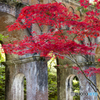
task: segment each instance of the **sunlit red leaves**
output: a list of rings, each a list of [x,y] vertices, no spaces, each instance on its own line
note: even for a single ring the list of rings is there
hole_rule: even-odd
[[[100,1],[98,0],[96,6],[99,10],[100,8]]]
[[[93,3],[90,2],[90,0],[79,0],[81,7],[82,5],[85,9],[86,8],[93,4]],[[100,9],[100,1],[98,0],[93,0],[94,4],[95,4],[95,8]]]
[[[79,1],[82,7],[83,6],[85,8],[86,8],[90,5],[91,5],[89,2],[89,0],[79,0]]]
[[[100,36],[100,21],[98,17],[100,14],[97,10],[95,11],[88,11],[85,17],[84,16],[84,20],[80,21],[78,20],[80,19],[78,15],[71,13],[73,12],[68,12],[67,8],[60,3],[59,3],[55,2],[57,3],[39,4],[33,5],[24,7],[19,15],[19,16],[16,21],[13,25],[8,26],[8,30],[11,31],[15,30],[15,29],[19,30],[20,29],[30,28],[32,24],[38,23],[39,26],[46,25],[47,25],[53,28],[49,30],[49,33],[45,33],[41,35],[37,35],[37,33],[33,31],[32,33],[36,35],[37,36],[30,37],[26,37],[21,41],[16,41],[12,44],[3,45],[3,47],[5,51],[5,53],[15,54],[22,55],[29,53],[33,54],[34,53],[38,53],[42,56],[47,57],[50,52],[54,53],[55,54],[61,58],[65,58],[64,57],[60,55],[66,55],[70,53],[73,54],[78,55],[76,54],[89,55],[93,55],[90,51],[94,49],[93,46],[94,45],[90,43],[90,44],[86,46],[85,44],[79,44],[72,40],[69,40],[67,36],[63,35],[64,30],[61,29],[65,26],[67,26],[71,28],[71,29],[67,31],[66,29],[66,32],[70,34],[68,35],[75,34],[77,35],[76,39],[80,41],[84,41],[83,40],[86,36],[92,38],[90,37],[95,38],[99,36]],[[84,73],[89,76],[93,75],[95,73],[99,73],[100,75],[100,68],[96,69],[98,68],[91,67],[91,68],[84,70]],[[86,8],[90,5],[89,2],[89,0],[80,0],[80,5]],[[96,7],[98,10],[100,7],[100,2],[96,0],[95,1],[97,2]],[[75,70],[79,70],[79,68],[75,66],[73,67]],[[100,59],[97,60],[100,62]],[[82,73],[81,71],[78,73]]]
[[[63,35],[63,30],[61,30],[62,27],[67,25],[68,27],[72,27],[71,30],[67,31],[70,34],[77,34],[77,39],[82,41],[85,36],[95,37],[93,36],[99,36],[100,27],[98,23],[98,19],[93,16],[88,16],[84,17],[87,18],[83,21],[82,22],[78,21],[79,17],[79,16],[70,12],[68,12],[67,8],[60,4],[62,3],[57,3],[39,4],[33,5],[24,7],[21,11],[18,18],[14,24],[9,26],[8,25],[8,30],[11,31],[17,29],[17,30],[26,28],[30,28],[32,24],[37,23],[41,26],[42,25],[46,25],[53,26],[53,30],[50,30],[49,36],[48,33],[45,33],[45,34],[29,38],[26,42],[26,38],[22,41],[18,42],[17,44],[15,43],[11,45],[11,44],[9,45],[13,47],[12,53],[17,53],[22,55],[26,53],[30,53],[41,52],[41,56],[42,55],[46,56],[50,51],[56,52],[60,54],[67,54],[70,52],[73,54],[79,54],[77,53],[86,54],[90,54],[89,51],[94,49],[91,47],[86,46],[83,44],[77,44],[76,42],[67,39],[67,36]],[[94,15],[94,12],[89,12],[86,14],[90,15],[93,13]],[[5,48],[7,49],[8,47],[6,44]],[[86,1],[82,3],[85,3],[89,1]],[[56,29],[59,31],[54,31]],[[82,2],[82,0],[79,1]],[[8,51],[9,52],[12,50]],[[23,24],[20,24],[21,23]],[[36,35],[36,32],[35,33]]]
[[[58,28],[58,29],[62,27],[63,26],[69,26],[67,27],[73,26],[73,30],[72,28],[69,32],[71,34],[73,33],[78,35],[77,39],[82,40],[84,36],[85,35],[93,37],[98,35],[99,37],[98,31],[100,31],[100,23],[99,25],[100,20],[98,18],[94,17],[100,15],[97,11],[91,11],[87,12],[87,15],[85,16],[85,20],[81,22],[77,20],[80,19],[78,15],[71,13],[73,12],[68,12],[67,8],[60,3],[55,2],[57,3],[40,4],[39,4],[33,5],[24,7],[21,11],[21,14],[20,12],[19,16],[14,24],[8,27],[8,30],[11,31],[17,29],[21,29],[30,28],[32,24],[37,23],[39,24],[37,25],[43,26],[41,25],[46,25],[53,26],[53,28]],[[80,4],[81,2],[84,6],[84,3],[87,4],[88,0],[80,0]],[[22,23],[24,24],[19,24],[19,22]],[[94,14],[95,16],[93,16]]]
[[[100,59],[98,59],[98,62],[100,62]]]
[[[95,73],[100,74],[100,68],[91,67],[88,69],[84,70],[84,72],[88,75],[86,76],[91,76],[97,74]]]
[[[60,4],[62,3],[57,3],[56,1],[56,3],[40,4],[33,5],[31,6],[27,6],[22,9],[20,14],[19,15],[19,16],[16,21],[16,24],[14,24],[9,27],[9,31],[17,29],[17,26],[19,30],[19,28],[17,24],[19,22],[23,23],[20,28],[24,28],[23,27],[24,24],[25,28],[31,26],[31,24],[38,23],[40,25],[50,25],[54,27],[58,28],[62,25],[66,25],[68,20],[76,20],[80,17],[79,16],[70,12],[70,14],[67,9],[67,8],[62,5]]]
[[[69,54],[70,51],[73,54],[78,54],[80,53],[86,55],[86,54],[90,54],[90,52],[89,52],[92,48],[93,47],[89,47],[82,44],[81,46],[81,44],[77,44],[77,43],[71,40],[68,40],[67,37],[63,39],[60,38],[55,35],[56,36],[53,36],[49,34],[46,34],[45,32],[45,34],[32,37],[27,37],[23,40],[21,41],[15,42],[12,44],[3,45],[3,49],[4,48],[6,53],[12,53],[20,55],[23,55],[29,53],[41,53],[41,56],[45,56],[45,58],[48,54],[49,53],[52,51],[53,53],[57,52],[56,53],[64,55]]]
[[[79,67],[75,66],[71,67],[76,70],[79,70]]]
[[[72,67],[72,68],[78,71],[78,75],[80,73],[84,74],[82,73],[84,72],[88,78],[89,77],[90,77],[96,74],[100,74],[100,68],[90,67],[87,69],[83,70],[83,72],[81,70],[80,72],[80,68],[76,66]]]

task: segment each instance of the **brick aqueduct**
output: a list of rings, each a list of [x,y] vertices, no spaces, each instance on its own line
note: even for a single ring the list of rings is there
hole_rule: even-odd
[[[26,78],[27,100],[48,100],[48,93],[47,70],[47,66],[46,61],[39,61],[38,57],[34,58],[36,57],[33,58],[33,55],[26,55],[22,56],[12,55],[6,55],[6,57],[7,61],[2,63],[5,65],[6,69],[6,88],[5,86],[6,91],[5,100],[24,100],[24,95],[23,88],[24,88],[23,84],[23,80],[24,76]],[[30,30],[21,30],[10,32],[7,31],[6,26],[12,24],[16,19],[22,7],[22,6],[29,5],[33,5],[39,3],[45,3],[54,2],[54,0],[0,0],[0,34],[7,35],[9,35],[10,36],[2,41],[4,43],[9,42],[7,43],[11,43],[15,40],[19,40],[23,39],[23,36],[27,35],[29,36],[31,30],[34,30],[39,32],[39,28],[36,25]],[[64,67],[63,67],[65,65],[69,62],[71,64],[73,63],[65,59],[66,60],[58,60],[58,62],[60,65],[64,65],[61,67],[59,68],[57,68],[58,90],[58,100],[73,100],[73,96],[71,94],[72,90],[71,88],[72,84],[72,80],[76,75],[79,79],[80,84],[81,88],[80,91],[83,92],[93,92],[89,84],[86,80],[85,77],[79,74],[77,76],[77,72],[73,69],[71,68],[67,68],[65,71]],[[58,2],[62,2],[70,9],[68,10],[76,13],[81,16],[82,14],[81,12],[77,11],[76,12],[76,7],[79,6],[75,1],[76,0],[57,0]],[[81,95],[80,98],[80,100],[97,100],[97,96],[89,96]],[[99,83],[100,79],[99,76],[95,76],[91,77],[92,81],[96,84],[97,82],[97,86],[100,87]],[[79,56],[78,58],[80,63],[82,60]],[[83,69],[86,69],[86,66],[84,66]],[[80,17],[83,18],[83,17],[84,16]],[[12,2],[15,1],[17,2]],[[98,41],[99,43],[99,38]]]

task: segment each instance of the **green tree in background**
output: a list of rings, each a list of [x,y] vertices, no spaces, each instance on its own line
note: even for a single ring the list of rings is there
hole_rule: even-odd
[[[57,78],[56,69],[53,67],[57,65],[56,60],[54,54],[53,57],[47,62],[48,68],[48,94],[49,98],[48,96],[49,100],[57,100]]]
[[[72,82],[73,86],[73,92],[75,93],[79,93],[80,91],[79,81],[77,77],[74,77]],[[75,95],[74,97],[73,95],[73,100],[80,100],[80,96],[79,95]]]
[[[5,62],[6,60],[5,54],[3,48],[2,50],[2,45],[0,43],[0,100],[5,100],[5,66],[1,64],[1,62]],[[0,41],[4,40],[3,39],[3,38],[7,38],[1,34],[0,35]]]
[[[0,100],[5,100],[5,66],[1,65],[0,66]]]

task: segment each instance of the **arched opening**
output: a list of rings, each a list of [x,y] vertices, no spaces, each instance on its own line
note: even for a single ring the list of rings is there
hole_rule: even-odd
[[[0,100],[5,100],[5,66],[0,64]]]
[[[53,56],[47,63],[48,69],[48,100],[57,100],[57,71],[55,67],[56,65],[57,67],[57,62],[54,55]]]
[[[27,94],[26,96],[27,91],[26,86],[26,79],[25,76],[23,81],[24,83],[24,100],[27,100]]]
[[[24,95],[26,92],[25,93],[26,89],[26,79],[24,75],[25,74],[20,73],[16,75],[13,82],[12,90],[13,100],[26,100],[26,95]],[[25,89],[24,87],[25,85]]]
[[[75,96],[73,96],[73,100],[80,100],[80,96],[79,93],[80,91],[79,80],[77,76],[75,76],[72,81],[72,89],[75,94]]]
[[[13,24],[15,22],[16,18],[13,16],[9,14],[4,12],[0,12],[0,43],[1,41],[1,35],[5,36],[3,37],[7,37],[7,38],[3,38],[3,40],[2,40],[4,44],[11,43],[13,43],[13,41],[19,40],[19,41],[23,39],[24,37],[25,36],[29,34],[27,31],[28,30],[18,30],[17,32],[17,30],[9,32],[8,31],[7,26]],[[0,79],[0,88],[2,88],[3,91],[1,93],[1,90],[0,90],[1,94],[0,95],[1,98],[0,99],[1,100],[9,99],[13,94],[11,95],[11,94],[12,93],[8,92],[12,90],[8,88],[12,87],[11,86],[12,82],[12,80],[10,84],[10,78],[11,78],[9,74],[10,68],[11,68],[8,63],[10,62],[8,61],[10,61],[14,62],[12,61],[21,57],[21,56],[11,54],[7,54],[6,59],[7,59],[6,63],[3,63],[7,66],[2,68],[1,66],[0,69],[0,77],[3,77],[1,78]],[[16,80],[16,78],[15,78],[14,82],[13,87],[14,88],[15,86],[14,84],[15,84],[19,85],[18,84]],[[0,62],[1,62],[1,58],[3,61],[2,57],[1,56],[2,56],[0,52]],[[3,76],[1,72],[2,71],[1,69],[3,69]],[[15,91],[19,91],[17,89],[17,87],[15,89],[17,90]],[[18,94],[14,94],[15,95],[19,95]],[[23,100],[25,99],[21,99],[19,100]],[[11,72],[13,71],[12,69]],[[3,79],[3,84],[2,82]],[[6,91],[6,96],[5,94]],[[20,92],[18,92],[19,93],[20,95]],[[20,99],[15,99],[18,100]],[[7,49],[9,49],[8,47]],[[19,76],[15,76],[17,77]],[[6,78],[6,82],[5,80]],[[23,94],[25,94],[24,92]]]
[[[67,77],[65,85],[66,85],[66,100],[80,100],[79,92],[80,92],[79,80],[78,77],[72,74],[73,75],[70,75]]]
[[[1,63],[3,62],[7,61],[6,60],[5,54],[1,44],[0,45],[0,100],[5,100],[5,66]]]

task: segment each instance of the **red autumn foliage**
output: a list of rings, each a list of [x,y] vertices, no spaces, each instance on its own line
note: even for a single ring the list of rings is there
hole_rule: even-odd
[[[17,30],[21,29],[30,28],[32,24],[34,24],[38,23],[38,24],[41,28],[44,24],[52,28],[48,31],[49,32],[41,35],[38,35],[30,37],[26,37],[21,41],[13,42],[15,43],[11,44],[3,45],[3,49],[4,48],[6,53],[22,55],[29,53],[38,53],[42,56],[48,56],[48,53],[52,52],[52,53],[60,55],[66,55],[70,54],[70,53],[75,55],[79,54],[84,55],[92,55],[91,51],[94,50],[94,47],[92,43],[88,44],[88,45],[83,43],[83,44],[75,42],[74,40],[70,40],[67,36],[63,35],[63,32],[62,27],[66,26],[71,28],[70,30],[66,30],[66,31],[69,35],[71,34],[78,35],[74,38],[76,39],[84,42],[84,38],[86,37],[93,38],[97,38],[100,34],[100,22],[99,18],[97,18],[100,14],[98,11],[97,11],[100,7],[100,3],[98,0],[97,3],[95,7],[97,10],[94,11],[95,10],[88,11],[83,21],[79,21],[80,17],[78,15],[71,13],[73,12],[68,12],[68,9],[60,3],[55,2],[57,3],[39,4],[33,5],[24,7],[21,11],[16,21],[13,25],[8,26],[8,31],[12,31],[17,29]],[[82,5],[85,9],[86,8],[91,5],[89,2],[89,0],[79,0],[81,7]],[[99,69],[94,68],[90,68],[86,71],[83,72],[87,73],[90,72],[92,73],[90,74],[91,76],[94,69],[94,73],[99,73],[100,71]],[[76,68],[74,67],[74,69],[78,69]]]
[[[98,59],[98,62],[100,62],[100,59]]]

